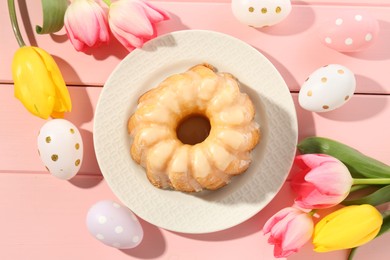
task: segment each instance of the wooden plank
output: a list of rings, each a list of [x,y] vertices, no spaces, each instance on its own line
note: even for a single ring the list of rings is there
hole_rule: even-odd
[[[307,5],[303,3],[297,4],[287,19],[279,25],[258,30],[246,26],[238,22],[232,15],[229,3],[179,2],[161,2],[154,3],[167,10],[172,16],[172,20],[158,24],[159,34],[186,29],[203,29],[217,31],[231,35],[245,41],[259,50],[275,65],[285,79],[291,90],[297,91],[308,75],[321,66],[331,63],[340,63],[351,69],[357,76],[358,81],[357,92],[362,93],[390,93],[390,86],[383,70],[374,68],[390,68],[390,49],[388,48],[390,40],[390,7],[368,6],[356,6],[355,9],[368,11],[380,21],[381,33],[375,44],[365,51],[353,54],[343,54],[328,48],[320,43],[316,36],[317,26],[338,11],[351,8],[347,6],[321,5]],[[118,42],[113,39],[110,45],[92,50],[87,54],[76,52],[69,42],[63,30],[55,35],[36,35],[31,28],[36,24],[40,24],[42,20],[40,6],[28,1],[29,16],[24,12],[26,26],[21,26],[25,36],[25,27],[31,43],[42,47],[53,55],[60,67],[68,84],[75,85],[103,85],[111,72],[126,55],[126,51]],[[0,50],[1,61],[0,66],[0,82],[12,82],[10,65],[12,61],[13,52],[18,48],[14,39],[7,13],[6,2],[0,2],[0,22],[3,26],[0,35],[0,39],[7,39]],[[26,21],[26,17],[30,17],[30,22]],[[198,14],[202,14],[201,18]]]
[[[86,229],[85,220],[88,209],[95,203],[100,200],[110,199],[119,202],[112,193],[104,180],[98,176],[76,176],[74,180],[70,182],[59,180],[47,175],[5,173],[0,175],[0,206],[2,210],[0,217],[0,228],[2,232],[0,239],[0,259],[56,259],[60,260],[77,259],[155,259],[184,260],[217,259],[222,255],[229,256],[223,258],[228,260],[239,259],[256,260],[254,259],[272,260],[272,246],[267,244],[267,238],[262,234],[261,229],[267,219],[281,209],[292,204],[294,197],[287,182],[271,203],[253,217],[238,226],[222,231],[209,234],[194,235],[171,232],[158,228],[140,219],[141,224],[144,230],[144,239],[138,247],[128,250],[119,250],[105,246],[92,237]],[[389,233],[358,250],[359,258],[364,259],[369,255],[372,259],[381,260],[387,259],[386,246],[390,237]],[[311,259],[324,260],[331,259],[340,260],[346,258],[347,251],[340,251],[318,254],[313,251],[309,242],[301,251],[288,258],[294,260]],[[325,214],[323,210],[318,214]],[[237,248],[246,248],[238,251]]]
[[[137,259],[144,258],[182,260],[209,259],[217,259],[220,254],[229,254],[230,259],[272,259],[272,247],[267,244],[266,239],[262,234],[261,229],[267,218],[283,207],[288,206],[292,201],[291,193],[287,184],[271,204],[253,218],[236,227],[209,235],[185,235],[163,230],[141,220],[145,235],[144,239],[140,246],[132,250],[118,250],[102,245],[88,233],[85,224],[85,219],[88,208],[101,199],[111,199],[116,200],[104,181],[99,177],[78,176],[74,182],[61,181],[45,175],[0,174],[0,204],[2,211],[0,218],[0,227],[2,231],[0,238],[0,259],[7,259],[70,259]],[[331,255],[341,258],[346,252],[338,252]],[[236,250],[245,246],[246,250]],[[312,251],[310,255],[316,254]],[[84,185],[89,187],[79,187]]]
[[[301,109],[297,103],[297,94],[293,93],[293,97],[297,108],[299,129],[299,138],[316,135],[336,139],[352,146],[390,165],[390,140],[388,136],[390,129],[389,119],[390,111],[390,96],[380,95],[356,95],[343,107],[328,113],[312,113]],[[20,102],[13,97],[13,89],[11,85],[0,85],[0,121],[3,125],[0,129],[0,171],[19,172],[46,172],[37,152],[36,138],[39,130],[45,121],[32,115],[24,109]],[[96,87],[75,87],[69,87],[73,103],[73,111],[65,117],[72,122],[80,129],[84,142],[84,158],[80,174],[100,174],[93,147],[93,116],[101,89]]]

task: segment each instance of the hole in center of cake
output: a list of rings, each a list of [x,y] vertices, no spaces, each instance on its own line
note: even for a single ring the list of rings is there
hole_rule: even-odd
[[[206,116],[195,114],[186,117],[182,119],[177,128],[176,131],[178,139],[184,144],[192,145],[203,142],[208,136],[210,132],[211,127],[210,122]]]

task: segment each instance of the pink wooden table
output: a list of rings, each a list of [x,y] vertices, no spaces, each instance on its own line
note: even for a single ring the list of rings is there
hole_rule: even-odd
[[[0,259],[10,260],[41,259],[157,259],[180,260],[211,259],[273,259],[272,251],[260,229],[267,219],[281,208],[292,203],[293,197],[287,182],[273,201],[259,213],[242,224],[224,231],[201,235],[180,234],[164,230],[140,220],[145,232],[144,240],[140,246],[131,250],[119,250],[102,245],[87,233],[85,222],[86,213],[91,205],[102,199],[116,199],[101,175],[94,153],[92,132],[94,112],[102,86],[113,69],[128,53],[116,42],[87,54],[75,52],[63,31],[54,35],[41,36],[34,33],[35,24],[42,24],[42,16],[39,4],[35,1],[18,1],[24,20],[21,29],[29,43],[41,47],[53,55],[60,67],[70,90],[74,111],[65,117],[80,129],[85,145],[84,161],[80,173],[70,181],[61,181],[49,175],[38,157],[36,141],[38,131],[45,121],[30,115],[14,97],[10,66],[13,54],[18,47],[12,33],[5,0],[0,2],[0,123]],[[293,1],[293,10],[289,17],[281,24],[261,30],[257,30],[243,25],[232,16],[229,0],[159,0],[152,3],[170,12],[172,19],[159,25],[158,29],[160,34],[182,29],[205,29],[219,31],[241,39],[254,46],[268,58],[280,72],[289,86],[296,105],[299,123],[299,139],[313,135],[324,136],[340,140],[390,165],[390,89],[388,70],[390,66],[390,0],[319,0]],[[308,75],[317,68],[330,63],[339,63],[351,69],[357,76],[357,93],[347,105],[335,111],[324,114],[311,113],[303,110],[297,105],[297,91]],[[368,50],[354,54],[341,54],[322,45],[316,37],[316,26],[335,11],[350,8],[367,10],[379,20],[381,33],[376,43]],[[389,259],[390,233],[362,247],[358,252],[355,259],[362,260],[367,259],[374,260]],[[321,254],[313,252],[311,246],[307,245],[298,253],[288,258],[298,260],[345,259],[347,252],[343,251]]]

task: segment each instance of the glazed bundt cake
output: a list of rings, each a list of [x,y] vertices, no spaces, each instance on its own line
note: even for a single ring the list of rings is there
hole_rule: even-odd
[[[248,95],[240,92],[238,81],[229,73],[217,73],[211,65],[202,64],[194,67],[183,73],[170,76],[153,89],[143,94],[139,99],[136,111],[129,119],[128,128],[129,133],[133,139],[130,152],[133,160],[145,168],[147,177],[154,186],[161,188],[168,188],[188,192],[201,191],[202,189],[215,190],[229,183],[233,176],[243,173],[249,166],[251,162],[251,151],[259,141],[260,137],[259,125],[254,121],[255,111],[253,104]],[[191,142],[181,140],[178,131],[183,122],[195,117],[202,118],[208,122],[210,127],[202,141]]]

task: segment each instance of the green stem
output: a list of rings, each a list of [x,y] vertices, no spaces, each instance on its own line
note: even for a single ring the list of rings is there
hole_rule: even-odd
[[[353,185],[369,184],[374,185],[372,184],[377,185],[390,184],[390,178],[379,178],[357,179],[354,178],[353,181]]]
[[[20,47],[22,47],[26,45],[22,37],[18,24],[15,8],[15,5],[14,0],[8,0],[8,6],[9,14],[12,26],[13,31],[17,41]]]
[[[109,0],[101,0],[108,6],[112,5],[111,4],[111,1]]]

